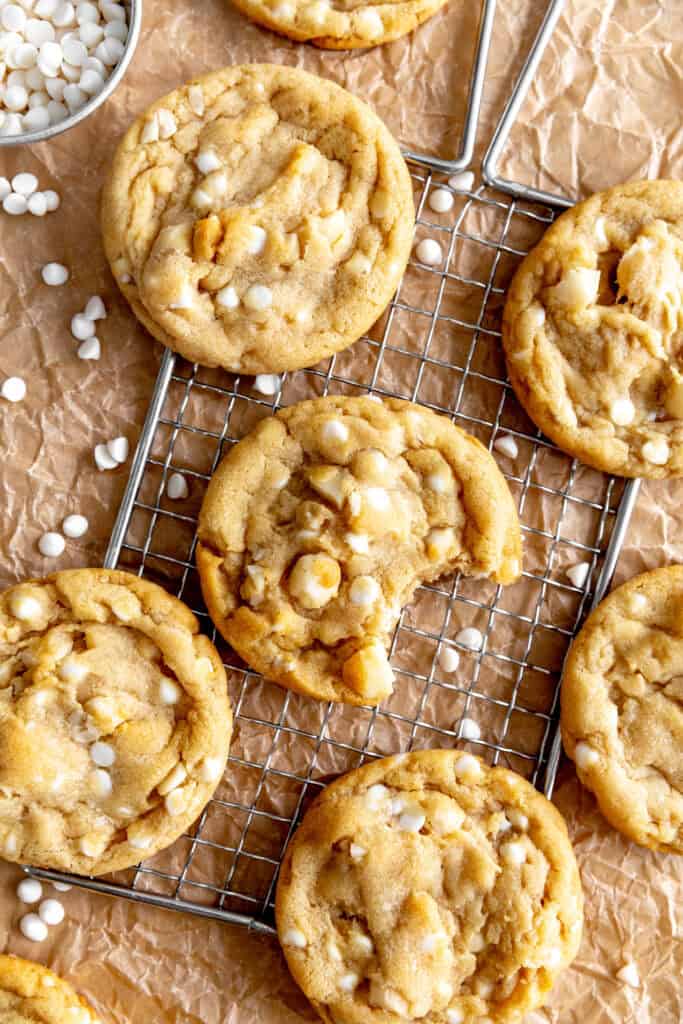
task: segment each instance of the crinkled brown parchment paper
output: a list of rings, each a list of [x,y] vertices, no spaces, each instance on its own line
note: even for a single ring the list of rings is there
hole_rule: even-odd
[[[161,355],[120,300],[105,266],[97,225],[97,196],[116,141],[125,126],[149,101],[194,74],[240,59],[294,62],[335,79],[371,102],[406,146],[447,155],[455,152],[479,10],[475,0],[456,0],[413,36],[370,53],[328,54],[280,40],[248,23],[224,0],[146,0],[143,35],[133,65],[114,98],[84,125],[47,145],[0,153],[0,174],[30,170],[62,194],[62,210],[42,220],[1,216],[0,374],[25,376],[29,393],[23,405],[0,402],[0,482],[4,497],[0,547],[3,584],[55,568],[37,553],[36,539],[74,510],[86,513],[92,526],[86,539],[70,543],[58,566],[100,564],[127,472],[97,473],[92,460],[93,444],[123,434],[136,441]],[[678,0],[570,0],[502,161],[505,175],[577,196],[632,176],[683,175],[680,68],[683,64],[683,10]],[[309,1021],[315,1017],[289,978],[275,943],[225,926],[72,890],[63,897],[68,916],[43,945],[30,945],[16,930],[21,911],[13,895],[19,869],[0,865],[0,933],[4,950],[41,960],[72,979],[111,1024],[212,1024]],[[587,902],[585,939],[576,966],[561,979],[547,1009],[532,1019],[570,1024],[672,1024],[683,1018],[683,859],[652,854],[632,846],[611,830],[565,765],[555,796],[567,819],[581,865]],[[619,578],[683,557],[682,483],[645,485],[619,567]],[[542,0],[499,0],[480,142],[487,139],[544,7]],[[99,329],[104,354],[98,364],[79,361],[67,327],[70,319],[95,292],[104,295],[110,316]],[[70,285],[48,290],[40,281],[39,268],[51,259],[66,263],[73,270]],[[637,991],[614,980],[625,957],[636,960],[643,983]],[[308,753],[295,742],[282,746],[278,755],[294,764]],[[386,384],[401,391],[401,365],[395,362]],[[350,736],[360,726],[347,711],[339,719]],[[418,645],[398,655],[416,666],[421,656]],[[380,741],[392,750],[401,736],[389,732]],[[429,609],[416,608],[412,621],[429,620]],[[598,476],[587,474],[585,487],[600,490]],[[529,543],[527,559],[539,558]],[[547,512],[540,503],[539,526]]]

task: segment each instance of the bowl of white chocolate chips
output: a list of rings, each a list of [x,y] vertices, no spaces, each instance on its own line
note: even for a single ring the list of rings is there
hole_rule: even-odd
[[[142,0],[0,0],[0,147],[45,141],[76,125],[96,110],[113,92],[121,80],[135,51],[140,32]]]

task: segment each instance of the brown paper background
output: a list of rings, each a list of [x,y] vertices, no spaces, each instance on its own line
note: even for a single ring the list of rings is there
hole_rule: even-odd
[[[4,497],[0,547],[2,584],[55,567],[37,553],[36,539],[72,511],[83,511],[92,523],[87,539],[69,542],[58,566],[100,564],[125,483],[126,470],[97,474],[92,461],[93,444],[120,434],[137,439],[161,354],[124,308],[106,268],[97,229],[97,197],[116,139],[131,118],[152,99],[194,74],[240,59],[287,61],[332,77],[372,102],[406,146],[448,155],[454,152],[463,108],[478,10],[475,0],[456,0],[413,36],[370,53],[328,54],[287,43],[249,24],[223,0],[146,0],[142,39],[132,67],[113,99],[81,127],[41,147],[0,152],[0,174],[31,170],[62,194],[62,210],[42,220],[0,216],[0,376],[19,374],[28,380],[28,398],[20,406],[0,402],[0,484]],[[577,196],[628,177],[683,174],[680,68],[683,62],[683,11],[678,0],[569,1],[501,164],[505,175]],[[0,948],[45,962],[77,984],[110,1024],[223,1024],[312,1020],[314,1016],[289,978],[275,943],[218,924],[73,891],[63,896],[68,918],[42,946],[26,942],[15,928],[21,911],[13,896],[19,869],[0,865]],[[548,1008],[532,1020],[569,1024],[668,1024],[683,1019],[683,860],[637,849],[611,831],[565,765],[557,788],[556,802],[566,816],[581,866],[587,902],[585,939],[577,962],[558,984]],[[619,567],[619,578],[683,557],[679,482],[644,486]],[[543,9],[540,0],[499,0],[480,140],[486,141]],[[103,359],[93,364],[77,361],[67,322],[95,292],[103,295],[111,315],[101,328]],[[50,259],[69,265],[73,281],[64,289],[46,289],[38,271]],[[644,986],[636,992],[616,982],[614,975],[626,955],[637,961]]]

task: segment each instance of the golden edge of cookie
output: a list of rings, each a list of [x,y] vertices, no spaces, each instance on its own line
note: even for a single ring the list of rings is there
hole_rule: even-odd
[[[179,669],[185,672],[192,663],[204,657],[210,661],[213,670],[210,677],[202,681],[211,687],[211,708],[194,717],[193,728],[205,732],[203,749],[226,764],[232,732],[232,711],[228,697],[226,672],[218,653],[207,637],[200,633],[198,620],[186,605],[159,586],[128,572],[98,568],[60,570],[44,578],[26,580],[0,593],[0,608],[5,608],[9,596],[16,588],[32,584],[52,584],[56,589],[62,603],[72,609],[74,616],[80,615],[78,606],[90,581],[123,587],[141,601],[143,615],[148,615],[154,625],[152,636],[160,647],[158,631],[166,629],[176,642],[185,634],[182,651],[174,656],[162,648],[165,660],[176,673],[180,684],[186,686]],[[161,804],[145,817],[153,822],[151,846],[142,849],[131,846],[127,840],[115,844],[105,856],[91,858],[81,855],[65,858],[44,858],[37,847],[26,844],[15,859],[3,853],[6,860],[43,868],[97,876],[131,867],[172,845],[197,818],[221,782],[220,776],[214,783],[197,782],[187,808],[179,815],[170,816]],[[150,631],[142,630],[138,619],[121,619],[121,624],[150,635]],[[179,619],[180,627],[172,620]],[[116,612],[109,606],[114,617]]]
[[[542,1006],[558,975],[574,961],[582,939],[584,898],[579,871],[565,820],[557,808],[523,777],[512,771],[499,766],[492,768],[479,757],[467,754],[478,762],[487,785],[501,794],[501,800],[515,801],[524,812],[534,811],[543,828],[529,832],[550,863],[549,875],[555,888],[552,900],[562,908],[566,919],[562,921],[563,956],[557,967],[541,967],[511,1008],[510,1016],[496,1017],[501,1023],[519,1021],[524,1014]],[[379,782],[391,786],[392,772],[400,775],[408,769],[421,772],[429,780],[443,765],[454,764],[463,756],[463,751],[431,749],[379,759],[342,775],[326,786],[309,806],[286,849],[278,877],[275,898],[275,915],[278,938],[290,972],[304,992],[305,973],[295,948],[282,943],[282,936],[287,929],[288,896],[293,874],[293,860],[298,850],[310,840],[316,841],[316,811],[329,803],[333,803],[360,788],[366,789]],[[337,1024],[342,1018],[326,1005],[310,1000],[318,1013],[328,1024]],[[463,791],[475,790],[481,786],[482,774],[474,782],[453,778],[454,784]],[[372,1018],[383,1024],[392,1024],[396,1015],[374,1009]],[[420,780],[418,788],[424,788],[424,781]]]
[[[83,997],[79,995],[65,979],[42,965],[16,956],[0,954],[0,991],[7,991],[23,999],[39,999],[47,1004],[43,1009],[50,1013],[50,1018],[39,1017],[41,1021],[45,1020],[52,1024],[67,1024],[68,1016],[73,1009],[88,1012],[92,1024],[102,1024],[99,1016]]]
[[[222,565],[225,556],[218,548],[215,530],[211,527],[212,508],[221,492],[223,478],[231,475],[233,468],[253,448],[258,454],[258,444],[261,434],[286,421],[293,411],[305,406],[322,406],[326,409],[353,409],[368,403],[368,410],[376,412],[377,403],[364,397],[349,399],[343,395],[309,400],[286,407],[273,417],[262,421],[228,452],[213,475],[203,501],[199,518],[196,560],[203,597],[212,620],[224,638],[251,668],[270,680],[305,696],[358,706],[372,706],[373,702],[355,692],[334,674],[325,679],[319,672],[300,663],[297,667],[275,666],[270,658],[264,655],[260,641],[263,634],[260,618],[244,603],[226,611],[228,594],[224,585]],[[490,578],[504,585],[511,584],[522,576],[522,547],[521,530],[514,502],[506,481],[491,454],[480,442],[444,417],[424,407],[399,399],[386,399],[381,404],[389,411],[416,410],[440,427],[444,448],[450,435],[471,448],[480,466],[485,464],[493,471],[477,479],[479,485],[485,479],[494,501],[469,500],[468,481],[462,474],[463,465],[457,473],[455,456],[450,457],[440,448],[463,487],[461,499],[471,521],[491,531],[491,524],[483,522],[492,510],[507,509],[505,520],[507,528],[498,567]],[[422,580],[428,583],[444,575],[443,571]],[[237,475],[244,483],[244,475],[237,471]]]
[[[129,127],[117,146],[101,193],[100,224],[105,254],[119,289],[138,319],[154,338],[189,361],[210,367],[221,367],[229,372],[251,375],[289,372],[311,366],[349,347],[367,333],[385,311],[400,282],[409,260],[414,238],[415,214],[411,177],[398,143],[384,123],[368,103],[329,79],[290,66],[265,63],[252,63],[227,66],[191,80],[154,101]],[[137,149],[142,130],[151,113],[163,108],[168,98],[176,94],[187,95],[191,87],[204,85],[223,75],[257,74],[261,72],[300,82],[307,79],[310,88],[324,87],[335,93],[342,94],[358,106],[374,131],[375,142],[381,141],[381,150],[394,176],[392,197],[398,208],[391,234],[391,260],[384,259],[373,275],[375,295],[366,294],[359,304],[353,324],[345,330],[343,338],[328,329],[308,337],[305,350],[314,353],[310,358],[302,351],[298,357],[292,353],[280,359],[270,358],[264,353],[252,352],[233,362],[227,352],[224,358],[216,358],[196,339],[172,335],[156,322],[139,298],[135,282],[125,282],[115,273],[114,266],[125,247],[123,236],[127,222],[127,204],[119,202],[116,184],[129,154]],[[379,254],[387,257],[389,245]]]
[[[533,299],[531,283],[542,275],[545,262],[544,250],[554,243],[556,236],[561,239],[576,216],[596,204],[600,197],[615,195],[647,199],[650,195],[657,196],[670,185],[683,190],[683,182],[667,179],[637,181],[609,188],[588,197],[560,215],[519,265],[507,290],[502,323],[502,339],[509,380],[521,405],[532,420],[552,442],[568,454],[596,470],[628,478],[669,479],[683,476],[683,452],[678,460],[678,466],[672,467],[673,459],[664,467],[639,459],[637,472],[621,460],[605,457],[600,438],[590,428],[569,429],[558,423],[550,406],[537,399],[525,376],[518,373],[515,367],[515,354],[525,343],[517,334],[517,324],[520,314],[526,310]]]
[[[391,24],[380,36],[371,39],[353,34],[341,36],[318,36],[304,30],[298,30],[294,24],[289,28],[280,20],[269,16],[269,10],[264,8],[264,4],[247,0],[232,0],[234,6],[255,23],[285,38],[300,42],[307,42],[321,49],[337,50],[356,49],[368,49],[391,42],[408,35],[444,7],[449,0],[434,0],[420,4],[420,9],[415,11],[415,2],[391,5],[407,9],[404,11],[392,11]],[[371,9],[378,5],[367,5]]]
[[[601,734],[586,730],[585,709],[594,705],[594,687],[586,677],[583,661],[585,648],[603,625],[615,602],[645,591],[653,582],[662,583],[667,589],[677,586],[683,588],[683,565],[672,565],[639,574],[613,590],[588,617],[570,648],[563,674],[561,690],[561,731],[564,750],[575,765],[577,775],[582,784],[593,793],[604,817],[618,831],[641,846],[657,851],[683,853],[683,841],[678,845],[662,842],[644,821],[638,826],[633,817],[634,810],[631,785],[624,785],[625,774],[605,749],[605,743]],[[594,764],[578,766],[576,755],[577,744],[589,739],[599,758]]]

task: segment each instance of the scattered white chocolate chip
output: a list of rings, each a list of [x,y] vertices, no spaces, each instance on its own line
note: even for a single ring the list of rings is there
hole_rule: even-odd
[[[111,457],[118,464],[122,464],[127,460],[129,453],[129,443],[127,437],[121,436],[109,441],[105,443],[108,452]]]
[[[360,860],[365,857],[367,852],[365,848],[353,842],[350,844],[349,851],[350,855],[353,860]]]
[[[20,881],[16,891],[18,899],[25,904],[33,904],[39,901],[42,896],[42,885],[38,879],[30,878],[26,878]]]
[[[567,569],[566,574],[573,586],[581,590],[584,587],[589,575],[591,568],[590,562],[582,562],[574,565]]]
[[[174,500],[182,500],[188,497],[189,491],[188,485],[185,477],[177,472],[173,472],[169,478],[166,485],[166,492],[169,499]]]
[[[577,768],[584,769],[599,763],[599,753],[588,742],[581,741],[576,744],[574,758]]]
[[[24,380],[19,377],[10,377],[5,380],[0,388],[0,395],[6,400],[13,403],[21,402],[25,397],[27,389]]]
[[[52,898],[48,898],[40,903],[38,911],[39,917],[46,925],[53,926],[59,925],[64,919],[65,914],[63,905],[59,900]]]
[[[228,309],[234,309],[238,307],[240,302],[238,294],[233,286],[227,285],[216,293],[216,302],[221,306]]]
[[[429,197],[428,202],[431,209],[435,212],[440,214],[450,211],[454,204],[454,197],[452,192],[443,188],[438,188],[431,191]]]
[[[481,730],[477,722],[470,718],[465,717],[461,720],[459,730],[459,737],[466,740],[478,740],[481,736]]]
[[[454,648],[446,645],[442,645],[439,650],[438,657],[440,667],[447,673],[451,673],[456,671],[459,665],[460,659],[460,653]]]
[[[519,866],[526,862],[527,853],[523,843],[509,842],[502,846],[500,851],[502,859],[508,864],[512,866]]]
[[[474,627],[465,627],[456,634],[455,638],[455,642],[473,651],[478,651],[482,648],[484,639],[480,630]]]
[[[379,598],[381,594],[381,588],[375,579],[370,576],[358,576],[352,582],[349,588],[349,598],[352,604],[363,607],[374,604]]]
[[[30,622],[38,617],[42,611],[42,606],[39,600],[29,595],[20,593],[12,596],[10,608],[13,615],[22,621]]]
[[[303,949],[307,946],[307,940],[305,934],[297,928],[291,928],[284,932],[282,936],[282,944],[286,946],[290,946]]]
[[[69,280],[70,274],[69,270],[64,265],[55,262],[46,264],[42,269],[40,273],[45,284],[52,287],[56,287],[64,285]]]
[[[635,415],[635,407],[632,401],[628,398],[621,398],[613,401],[609,408],[609,418],[618,426],[628,426],[634,421]]]
[[[497,437],[493,444],[494,449],[511,459],[515,459],[518,457],[519,451],[516,440],[510,435],[502,435]]]
[[[354,972],[349,972],[342,975],[339,981],[339,987],[346,992],[351,992],[355,990],[359,983],[359,976]]]
[[[20,216],[24,214],[28,211],[28,203],[25,197],[15,193],[12,193],[3,200],[2,205],[5,212],[13,216]],[[5,96],[8,96],[6,91]]]
[[[267,286],[259,284],[249,286],[243,297],[243,302],[246,308],[253,312],[260,312],[269,308],[272,304],[272,290]]]
[[[429,238],[425,238],[418,243],[415,250],[417,258],[422,264],[433,266],[439,265],[443,260],[443,252],[440,243],[434,239]]]
[[[93,761],[97,766],[105,768],[110,767],[116,762],[116,753],[114,749],[110,744],[101,741],[97,741],[90,746],[90,755]]]
[[[635,962],[631,961],[627,961],[616,973],[617,979],[632,988],[640,988],[641,984],[638,968]]]
[[[87,518],[79,514],[71,514],[65,518],[62,524],[62,530],[65,536],[72,539],[80,538],[87,532],[89,525]]]
[[[51,885],[56,891],[63,892],[71,891],[72,885],[60,882],[52,882]]]
[[[467,780],[468,778],[472,780],[477,779],[481,774],[481,767],[479,762],[473,755],[467,754],[463,754],[457,761],[454,767],[455,778]]]
[[[462,191],[469,192],[473,189],[475,181],[475,176],[473,172],[469,171],[464,171],[452,175],[448,180],[449,187],[456,191]]]
[[[90,319],[80,312],[74,316],[71,321],[71,333],[76,340],[83,341],[95,335],[95,330],[94,321]]]
[[[83,312],[83,316],[87,319],[94,321],[106,318],[107,314],[105,305],[101,297],[96,295],[89,299]]]
[[[653,440],[647,441],[642,448],[642,455],[645,460],[655,465],[662,465],[666,464],[670,456],[670,450],[668,442],[665,437],[658,437]]]
[[[260,374],[255,377],[253,386],[255,391],[268,396],[272,396],[278,393],[282,384],[282,378],[276,374]]]
[[[47,926],[36,913],[30,913],[20,918],[19,927],[24,937],[31,941],[39,942],[43,941],[47,938],[48,932]]]
[[[38,547],[41,554],[46,557],[59,557],[63,552],[65,548],[65,542],[61,534],[54,532],[47,532],[39,538]]]
[[[100,359],[101,355],[101,344],[98,337],[94,336],[82,342],[77,351],[77,356],[82,360],[88,360],[95,361]]]

